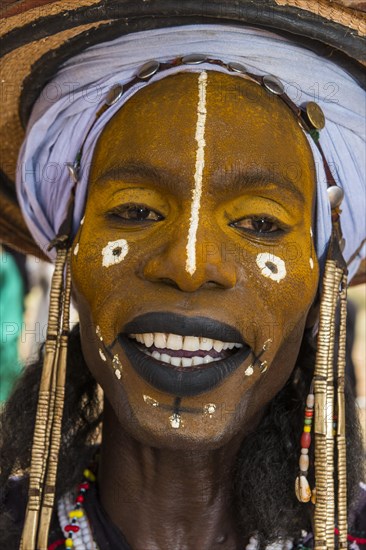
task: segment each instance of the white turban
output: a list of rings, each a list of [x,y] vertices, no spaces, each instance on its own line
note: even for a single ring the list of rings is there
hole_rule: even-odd
[[[222,25],[190,25],[181,27],[145,31],[124,36],[92,47],[69,60],[47,86],[34,106],[19,158],[17,180],[18,197],[26,221],[35,240],[44,251],[55,236],[66,215],[67,203],[73,184],[65,164],[72,163],[110,88],[116,83],[127,84],[147,60],[154,59],[164,62],[192,53],[198,53],[227,62],[237,62],[246,66],[249,71],[259,75],[270,74],[277,76],[285,86],[285,91],[297,105],[316,100],[324,112],[327,126],[321,131],[320,142],[337,184],[344,189],[345,195],[342,205],[341,224],[346,244],[344,255],[349,264],[349,278],[355,274],[362,258],[366,255],[365,188],[365,93],[346,71],[332,62],[284,38],[265,30]],[[77,186],[73,230],[75,235],[84,211],[91,160],[98,137],[108,120],[139,89],[150,83],[142,82],[130,88],[117,103],[107,110],[93,126],[84,146],[79,181]],[[330,208],[326,190],[327,186],[322,160],[313,140],[309,137],[317,170],[317,204],[315,238],[318,259],[323,263],[331,232]],[[149,82],[153,82],[175,72],[213,70],[213,65],[203,64],[197,66],[181,66],[155,75]],[[227,70],[214,66],[214,70]],[[49,255],[54,258],[54,250]]]

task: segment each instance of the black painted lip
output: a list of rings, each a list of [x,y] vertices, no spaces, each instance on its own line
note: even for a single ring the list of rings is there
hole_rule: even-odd
[[[246,344],[237,329],[226,324],[204,317],[187,317],[170,313],[160,312],[141,315],[125,325],[123,332],[118,336],[118,340],[125,352],[134,370],[149,384],[159,390],[177,396],[183,397],[194,396],[209,391],[218,385],[241,365],[251,352],[251,348]],[[128,338],[128,334],[145,333],[148,332],[168,332],[185,336],[189,335],[216,339],[228,342],[242,343],[243,347],[226,359],[209,363],[203,366],[187,367],[176,367],[157,360],[141,351],[133,341]]]

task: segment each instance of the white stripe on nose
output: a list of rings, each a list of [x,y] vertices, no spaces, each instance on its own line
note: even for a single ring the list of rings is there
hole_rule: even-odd
[[[188,236],[187,247],[186,271],[192,276],[196,269],[196,241],[199,218],[199,214],[202,191],[202,180],[205,160],[204,156],[205,144],[205,128],[207,111],[206,104],[207,72],[203,71],[200,75],[198,81],[198,93],[197,120],[195,137],[197,144],[196,159],[194,179],[195,185],[192,191],[192,199],[190,221]]]

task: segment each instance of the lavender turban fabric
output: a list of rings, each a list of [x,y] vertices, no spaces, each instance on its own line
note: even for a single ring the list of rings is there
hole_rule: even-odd
[[[65,164],[73,161],[109,90],[116,83],[128,83],[147,60],[168,61],[180,56],[192,53],[200,53],[227,62],[234,61],[244,64],[252,73],[277,75],[284,84],[286,92],[297,105],[316,100],[325,113],[326,127],[321,132],[320,141],[337,183],[346,191],[342,207],[341,223],[346,243],[344,254],[349,264],[350,278],[355,274],[362,258],[366,256],[365,197],[365,94],[356,82],[342,69],[330,61],[269,31],[231,26],[209,25],[189,25],[189,26],[146,31],[129,35],[91,47],[64,64],[52,82],[48,84],[34,106],[18,162],[17,185],[18,198],[26,221],[35,240],[44,251],[55,236],[66,214],[67,201],[73,184]],[[73,230],[75,236],[83,214],[87,191],[89,169],[97,140],[106,123],[133,94],[148,84],[141,82],[128,90],[118,102],[104,113],[93,126],[84,146],[79,182],[77,186]],[[318,258],[323,262],[331,231],[330,208],[326,190],[326,178],[320,155],[311,138],[309,138],[315,161],[317,177],[317,197],[315,241]],[[176,72],[211,70],[228,72],[216,66],[201,64],[174,68],[154,76],[150,83]],[[52,250],[49,255],[53,260],[56,254]]]

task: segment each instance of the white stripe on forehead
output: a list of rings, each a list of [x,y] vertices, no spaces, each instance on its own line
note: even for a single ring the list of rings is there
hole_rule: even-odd
[[[192,191],[192,198],[190,224],[188,235],[187,248],[186,271],[192,276],[196,269],[196,241],[199,218],[199,214],[202,191],[202,180],[205,160],[204,155],[205,143],[205,128],[207,111],[206,104],[207,72],[203,71],[200,75],[198,81],[198,96],[197,117],[196,132],[195,137],[197,144],[196,159],[194,179],[195,185]]]

